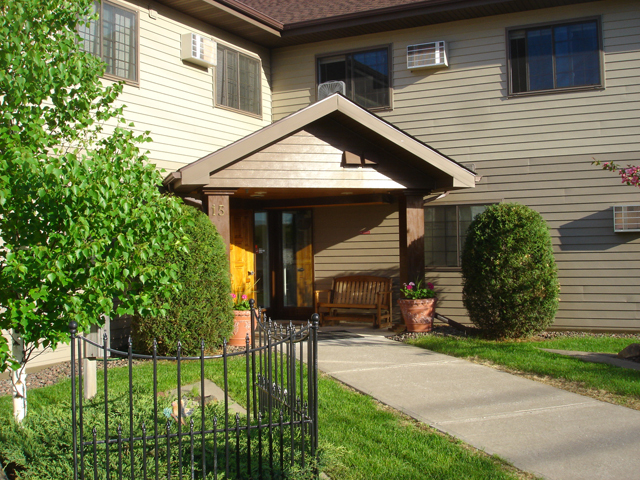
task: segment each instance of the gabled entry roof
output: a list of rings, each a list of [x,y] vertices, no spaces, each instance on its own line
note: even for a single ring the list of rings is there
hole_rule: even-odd
[[[394,179],[394,189],[411,188],[423,188],[434,191],[474,187],[476,178],[473,172],[339,94],[334,94],[253,133],[190,164],[167,176],[163,182],[173,190],[184,192],[208,186],[220,186],[213,181],[217,175],[222,178],[224,170],[304,130],[327,132],[333,137],[345,137],[341,144],[355,143],[366,146],[376,164],[375,159],[383,159],[383,165],[378,173]],[[236,188],[245,188],[241,178],[225,186]],[[346,163],[355,155],[346,146],[344,152]],[[292,179],[291,185],[287,185],[285,179],[282,187],[300,187],[299,183]],[[253,180],[261,173],[254,170],[250,173]],[[348,183],[350,177],[345,173],[344,181]],[[365,160],[363,155],[363,163],[369,163],[369,157]],[[402,180],[409,177],[410,181]]]

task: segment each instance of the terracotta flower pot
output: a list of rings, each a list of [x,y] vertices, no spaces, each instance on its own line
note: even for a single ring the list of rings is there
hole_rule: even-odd
[[[432,330],[435,313],[437,298],[429,298],[425,299],[399,299],[398,302],[408,332],[428,332]]]
[[[248,333],[250,338],[251,334],[251,310],[234,310],[234,330],[228,342],[229,346],[246,347],[246,336]],[[255,320],[254,325],[255,327]]]

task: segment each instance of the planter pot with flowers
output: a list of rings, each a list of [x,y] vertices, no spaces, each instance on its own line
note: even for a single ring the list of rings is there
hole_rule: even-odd
[[[428,332],[432,330],[437,300],[435,296],[434,285],[429,282],[423,288],[421,281],[416,285],[413,281],[405,285],[401,289],[404,298],[397,300],[408,332]]]
[[[233,300],[234,322],[234,330],[228,342],[229,346],[245,347],[247,334],[251,337],[251,311],[248,296],[245,294],[241,295],[239,299],[237,294],[231,294]],[[255,326],[255,319],[254,321],[254,328]]]

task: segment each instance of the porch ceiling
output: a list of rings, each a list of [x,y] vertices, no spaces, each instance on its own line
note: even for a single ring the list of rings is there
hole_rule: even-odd
[[[298,199],[306,188],[314,190],[302,197],[331,196],[345,194],[351,190],[360,194],[419,188],[428,192],[475,187],[475,173],[340,95],[334,94],[202,158],[167,176],[164,182],[170,189],[179,192],[190,192],[203,187],[227,189],[253,189],[253,193],[266,189],[281,196],[289,189],[297,189]],[[362,166],[355,168],[348,164],[353,161],[354,156],[362,161]]]

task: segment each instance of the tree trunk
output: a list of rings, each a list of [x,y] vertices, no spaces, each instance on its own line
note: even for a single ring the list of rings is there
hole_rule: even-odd
[[[23,339],[18,336],[12,335],[13,341],[12,350],[13,348],[13,356],[16,361],[20,363],[19,369],[12,371],[11,375],[14,413],[15,422],[21,423],[26,416],[27,412],[27,397],[26,376],[25,348]]]

